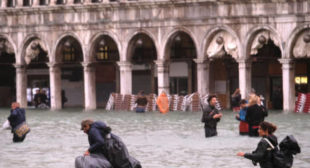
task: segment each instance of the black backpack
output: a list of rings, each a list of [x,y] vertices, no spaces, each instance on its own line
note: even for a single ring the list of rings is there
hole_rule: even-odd
[[[263,139],[269,144],[269,146],[274,150],[270,151],[272,152],[272,162],[274,166],[274,168],[291,168],[293,164],[293,155],[295,155],[301,152],[297,140],[292,136],[294,135],[288,135],[290,136],[286,136],[280,143],[280,149],[279,151],[278,147],[274,147],[272,143],[266,138]]]

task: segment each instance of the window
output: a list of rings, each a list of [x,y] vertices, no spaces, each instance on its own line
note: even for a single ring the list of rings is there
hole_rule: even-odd
[[[64,0],[56,0],[56,4],[59,5],[60,5],[64,4]]]
[[[14,7],[14,0],[7,0],[7,7]]]
[[[109,56],[108,58],[108,46],[100,46],[98,49],[97,56],[97,60],[108,60]]]
[[[47,5],[46,0],[39,0],[39,5]]]
[[[74,4],[77,4],[81,3],[81,0],[74,0]]]
[[[75,49],[71,43],[70,41],[66,41],[64,45],[63,54],[63,62],[72,62],[76,61],[75,50]]]
[[[91,0],[92,3],[97,3],[101,2],[101,0]]]
[[[23,0],[23,5],[24,7],[32,5],[30,3],[30,0]]]

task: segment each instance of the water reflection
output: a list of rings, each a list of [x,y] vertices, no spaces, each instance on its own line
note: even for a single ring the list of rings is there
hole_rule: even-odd
[[[80,109],[72,109],[55,112],[35,110],[27,110],[27,120],[32,129],[23,143],[17,144],[12,144],[12,134],[6,130],[0,130],[0,167],[21,168],[67,168],[74,167],[74,160],[76,156],[81,155],[88,147],[87,137],[80,129],[80,122],[84,119],[90,118],[107,122],[112,128],[113,132],[120,136],[127,145],[130,153],[142,163],[143,167],[148,168],[227,168],[254,167],[249,160],[235,156],[238,151],[252,151],[256,146],[260,138],[252,138],[238,135],[238,123],[234,118],[234,113],[229,111],[224,112],[224,116],[218,126],[218,130],[219,136],[206,139],[204,135],[203,125],[200,121],[202,112],[171,112],[166,115],[159,114],[158,112],[153,112],[142,114],[137,114],[133,112],[108,112],[100,110],[92,112],[84,112]],[[281,141],[286,134],[293,134],[299,142],[303,152],[294,159],[294,168],[310,168],[310,162],[310,123],[309,121],[310,115],[302,114],[285,114],[274,112],[269,115],[267,120],[276,124],[278,127],[276,134]],[[2,109],[0,112],[0,124],[4,122],[9,114],[9,109]]]

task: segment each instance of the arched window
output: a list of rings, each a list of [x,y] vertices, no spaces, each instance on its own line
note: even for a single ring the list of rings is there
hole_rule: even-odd
[[[25,7],[26,6],[30,6],[31,4],[30,0],[23,0],[23,6]]]
[[[74,4],[77,4],[81,3],[81,0],[74,0]]]
[[[75,49],[71,43],[70,41],[66,41],[64,45],[63,54],[63,62],[72,62],[76,61]]]
[[[56,0],[56,4],[59,5],[60,5],[64,4],[64,0]]]
[[[108,49],[109,49],[107,45],[106,44],[105,40],[103,38],[99,43],[97,49],[96,58],[98,61],[107,60],[109,59]]]
[[[39,0],[39,5],[43,6],[41,5],[47,5],[47,0]]]
[[[15,3],[14,5],[14,0],[7,0],[7,7],[14,7]]]

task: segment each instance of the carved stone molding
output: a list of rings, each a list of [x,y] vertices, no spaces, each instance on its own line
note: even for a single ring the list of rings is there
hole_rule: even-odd
[[[14,66],[16,69],[16,73],[26,73],[26,66],[22,64],[14,64]]]
[[[81,62],[82,66],[84,67],[84,71],[87,72],[95,72],[95,70],[94,63],[92,62]]]
[[[60,64],[58,63],[47,63],[47,64],[49,68],[50,73],[61,73]]]
[[[269,40],[272,40],[276,46],[280,47],[280,43],[274,34],[267,30],[263,30],[265,31],[260,32],[257,34],[256,34],[252,43],[251,48],[250,54],[252,55],[256,55],[259,49],[263,47],[264,45],[268,43]]]
[[[34,40],[28,45],[26,49],[25,60],[26,64],[29,64],[30,63],[32,59],[37,58],[41,51],[43,51],[47,53],[47,51],[46,47],[42,41],[38,39],[37,39],[35,40]]]
[[[292,70],[294,67],[294,63],[293,59],[278,59],[278,60],[282,65],[282,69],[285,70]]]
[[[293,47],[293,54],[294,58],[310,58],[310,29],[306,31],[305,31],[298,36],[296,41]]]
[[[167,65],[169,65],[167,61],[161,60],[158,60],[154,61],[157,67],[157,72],[160,73],[167,73],[169,69],[169,66]]]
[[[125,61],[121,61],[117,62],[117,63],[120,68],[120,71],[131,71],[132,70],[132,66],[131,62]]]
[[[226,55],[227,54],[231,55],[234,59],[238,58],[238,54],[237,41],[231,34],[226,31],[220,31],[212,38],[210,43],[207,49],[206,53],[208,58],[212,59],[213,58],[220,58]]]

